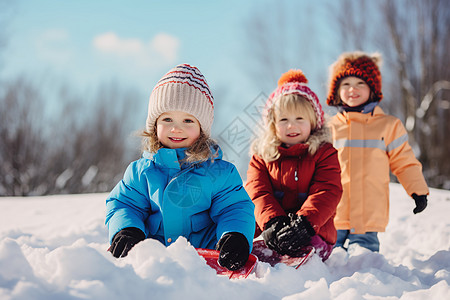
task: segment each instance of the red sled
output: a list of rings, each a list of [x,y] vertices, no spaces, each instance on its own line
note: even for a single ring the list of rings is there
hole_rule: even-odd
[[[299,257],[292,257],[285,255],[281,255],[267,247],[262,239],[253,242],[253,249],[246,264],[240,269],[235,271],[231,271],[223,267],[218,264],[219,251],[215,250],[198,248],[196,249],[199,255],[203,257],[211,268],[215,269],[217,274],[226,276],[232,279],[236,279],[245,278],[252,273],[259,261],[269,263],[272,267],[280,263],[287,265],[296,269],[303,265],[314,255],[315,251],[313,246],[305,247]]]
[[[219,251],[210,249],[196,248],[198,254],[204,258],[206,262],[211,268],[215,269],[218,275],[223,275],[228,277],[231,279],[237,279],[246,278],[254,269],[256,265],[258,260],[256,256],[252,254],[250,254],[248,259],[246,263],[242,268],[235,271],[228,270],[227,268],[223,267],[218,264]]]
[[[304,264],[314,255],[315,251],[314,247],[310,246],[309,247],[305,247],[299,257],[292,257],[285,255],[281,255],[267,247],[263,240],[254,241],[252,253],[257,257],[259,261],[269,263],[272,267],[280,263],[284,263],[288,266],[293,267],[297,269]]]

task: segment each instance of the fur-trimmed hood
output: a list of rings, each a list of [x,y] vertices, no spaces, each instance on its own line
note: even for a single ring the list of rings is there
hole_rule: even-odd
[[[312,155],[313,154],[319,149],[322,144],[327,143],[332,143],[332,136],[329,127],[325,126],[321,128],[316,130],[312,133],[311,134],[306,143],[309,147],[309,151]]]

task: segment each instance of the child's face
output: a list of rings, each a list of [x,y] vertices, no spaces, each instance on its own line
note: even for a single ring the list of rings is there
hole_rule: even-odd
[[[351,107],[355,107],[365,103],[369,100],[370,94],[370,88],[365,81],[357,77],[352,76],[342,79],[340,84],[339,91],[339,95],[342,101],[347,105]]]
[[[197,119],[190,114],[180,111],[169,111],[160,115],[156,122],[157,132],[157,136],[162,145],[165,147],[173,149],[177,148],[190,147],[198,138],[200,134],[200,125]]]
[[[311,131],[311,123],[309,119],[303,114],[299,112],[292,111],[280,112],[280,111],[276,113],[275,122],[275,126],[277,138],[288,147],[297,144],[306,142],[310,135]]]

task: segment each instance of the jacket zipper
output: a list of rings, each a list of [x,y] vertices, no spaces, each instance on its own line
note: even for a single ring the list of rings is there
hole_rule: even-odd
[[[298,165],[297,163],[294,175],[294,178],[297,183],[298,179]]]

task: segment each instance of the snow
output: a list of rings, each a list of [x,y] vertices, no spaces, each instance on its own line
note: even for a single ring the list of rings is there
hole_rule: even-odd
[[[429,198],[429,205],[423,213],[415,215],[411,212],[415,204],[398,184],[391,184],[391,219],[386,232],[379,235],[381,243],[380,253],[373,253],[360,248],[350,254],[336,249],[325,264],[316,256],[298,270],[282,265],[272,267],[264,263],[258,264],[255,272],[246,279],[232,280],[215,274],[197,254],[194,248],[182,237],[166,249],[160,242],[148,239],[136,245],[126,258],[116,260],[108,251],[107,231],[104,223],[106,194],[62,195],[38,197],[0,197],[0,299],[162,299],[262,299],[311,300],[340,299],[345,300],[372,299],[449,299],[450,295],[450,191],[432,189]]]

